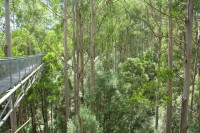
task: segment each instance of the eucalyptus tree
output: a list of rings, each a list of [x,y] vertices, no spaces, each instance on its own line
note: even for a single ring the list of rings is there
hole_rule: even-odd
[[[78,38],[79,40],[79,33],[78,28],[79,30],[78,26],[79,26],[77,22],[78,21],[80,21],[76,19],[78,19],[78,11],[79,5],[78,5],[79,3],[78,2],[80,1],[76,0],[72,0],[72,28],[73,28],[72,30],[73,34],[72,41],[74,46],[73,47],[73,65],[74,71],[73,69],[74,76],[73,74],[74,78],[74,101],[75,113],[78,114],[78,107],[79,97],[78,99],[79,95],[78,84],[79,84],[77,80],[77,77],[79,69],[77,68],[79,68],[77,60],[78,58],[79,53],[78,50],[78,46],[77,46],[79,43]]]
[[[196,83],[198,83],[198,66],[199,60],[198,62],[199,55],[200,54],[199,51],[200,44],[199,46],[200,40],[199,42],[200,36],[200,31],[198,21],[199,17],[198,15],[200,3],[198,2],[196,2],[194,6],[194,28],[196,32],[195,34],[194,41],[193,41],[195,45],[193,45],[193,49],[195,50],[194,53],[195,55],[193,61],[192,61],[193,63],[192,68],[193,66],[192,82],[192,91],[190,97],[191,95],[190,106],[190,110],[191,110],[189,113],[188,117],[188,121],[189,125],[187,126],[191,126],[194,116],[194,115],[191,111],[192,111],[196,110],[194,109],[195,107],[195,92],[197,85],[196,87]]]
[[[191,57],[192,40],[192,36],[193,18],[193,14],[194,0],[187,0],[187,11],[185,23],[186,27],[185,40],[185,45],[184,62],[184,83],[182,96],[181,113],[180,129],[180,133],[186,133],[187,131],[187,124],[188,106],[189,96],[190,80],[190,75]]]
[[[6,35],[6,48],[5,46],[6,51],[5,55],[8,57],[11,57],[12,55],[11,42],[10,27],[10,10],[9,3],[10,1],[9,0],[5,0],[4,2],[5,6],[5,21]]]
[[[95,55],[95,47],[94,42],[95,44],[94,38],[95,34],[94,30],[95,32],[95,24],[94,19],[95,15],[94,6],[94,1],[92,0],[90,0],[90,55],[89,53],[90,57],[90,72],[91,70],[90,77],[90,95],[93,96],[95,92],[94,93],[95,89],[95,61],[94,63]],[[92,106],[92,110],[95,110],[94,105],[94,101],[91,106]]]
[[[173,71],[173,65],[172,67],[173,61],[172,63],[173,59],[173,37],[172,39],[173,34],[172,19],[170,16],[171,6],[171,2],[173,1],[169,0],[168,1],[168,9],[167,14],[169,15],[168,22],[168,67],[170,71]],[[171,76],[168,80],[168,89],[167,94],[170,100],[169,101],[167,107],[167,112],[166,127],[166,133],[171,133],[172,129],[171,126],[172,128],[172,91],[173,83],[172,78]]]
[[[67,2],[68,1],[64,0],[64,13],[63,17],[64,21],[64,78],[65,94],[65,108],[66,114],[65,118],[66,124],[65,123],[66,127],[66,133],[68,128],[69,127],[67,127],[70,115],[70,98],[68,80],[68,69],[67,65],[68,55],[67,36]]]
[[[11,57],[12,55],[11,39],[10,28],[10,9],[9,2],[10,2],[9,0],[5,0],[4,2],[5,6],[5,24],[6,38],[6,42],[5,53],[6,57]],[[11,100],[10,105],[13,110],[10,117],[11,123],[11,131],[14,132],[15,132],[17,128],[16,115],[16,111],[14,107],[14,103],[11,101],[13,100]],[[15,99],[14,98],[14,96],[12,96],[11,99]]]

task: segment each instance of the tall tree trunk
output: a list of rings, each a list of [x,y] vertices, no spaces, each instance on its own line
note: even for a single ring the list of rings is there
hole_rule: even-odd
[[[151,52],[151,40],[150,42],[151,38],[151,32],[152,32],[150,28],[150,26],[148,31],[147,35],[148,33],[147,40],[147,49],[150,49]],[[147,9],[146,18],[147,16],[146,20],[147,18],[147,22],[149,25],[150,18],[148,17],[150,17],[149,13],[150,9],[148,7]]]
[[[184,83],[182,97],[181,115],[180,128],[180,133],[186,133],[187,131],[187,122],[188,108],[189,94],[189,90],[191,81],[190,76],[191,56],[192,40],[192,35],[193,11],[194,1],[192,0],[188,0],[187,3],[187,13],[185,22],[186,24],[186,36],[185,45],[184,68]]]
[[[66,119],[66,133],[68,128],[69,127],[67,127],[70,114],[70,97],[69,92],[68,77],[68,68],[67,64],[68,56],[67,39],[67,5],[66,0],[64,0],[64,18],[63,16],[64,20],[64,79],[65,95],[65,103],[66,117],[65,115]]]
[[[82,15],[80,12],[80,46],[81,44],[80,49],[80,65],[81,69],[80,74],[80,85],[81,83],[80,88],[82,95],[81,101],[83,102],[84,100],[84,37],[83,39],[84,33],[84,31],[83,24],[84,26],[83,21]]]
[[[35,103],[31,103],[31,113],[32,127],[32,133],[37,133],[37,127],[36,120],[35,116],[36,112],[34,104]]]
[[[6,54],[5,52],[6,57],[11,57],[12,55],[11,46],[11,42],[10,27],[10,13],[9,4],[9,0],[5,0],[5,22],[6,36],[6,51],[5,49]]]
[[[48,108],[47,102],[45,98],[46,95],[45,92],[44,88],[41,88],[40,91],[41,100],[41,104],[42,116],[44,124],[44,131],[47,132],[48,132],[48,115],[47,106]],[[32,103],[31,107],[33,105]]]
[[[51,118],[50,116],[51,120],[51,123],[50,132],[53,133],[53,102],[51,102]]]
[[[77,18],[77,33],[78,37],[77,39],[78,43],[77,50],[77,64],[78,68],[77,75],[77,91],[76,95],[77,99],[78,114],[77,112],[79,123],[79,130],[78,128],[79,133],[83,133],[83,126],[82,119],[80,115],[80,103],[81,105],[80,96],[80,91],[83,92],[83,74],[84,66],[83,49],[84,49],[83,44],[83,30],[81,11],[81,0],[79,0],[77,3],[77,16],[76,14]]]
[[[125,37],[125,48],[126,58],[130,58],[130,50],[129,37],[129,27],[126,27],[125,34],[124,33]]]
[[[199,31],[200,33],[200,31],[197,30],[196,35],[196,41],[197,45],[195,45],[196,51],[195,57],[194,60],[194,72],[192,82],[192,91],[191,98],[190,109],[192,112],[193,108],[194,94],[195,86],[195,82],[198,68],[198,64],[199,52],[198,35],[198,34],[200,35]],[[198,29],[198,22],[197,17],[196,15],[194,19],[195,23],[194,21],[195,25],[195,29]],[[189,123],[192,121],[193,117],[193,113],[191,112],[189,112],[189,117],[188,119]]]
[[[168,89],[167,94],[170,100],[168,101],[167,110],[166,128],[166,133],[171,133],[172,129],[171,131],[172,125],[172,93],[173,83],[172,78],[171,76],[168,80],[167,85],[168,83]],[[168,69],[172,71],[173,71],[173,37],[172,39],[173,33],[172,22],[172,18],[169,16],[168,21]],[[171,1],[172,0],[168,0],[168,16],[169,14],[170,15]]]
[[[76,95],[77,91],[77,70],[78,72],[77,67],[77,58],[76,54],[77,50],[77,45],[78,41],[77,40],[78,36],[77,33],[78,35],[76,28],[77,30],[76,26],[77,28],[77,19],[75,19],[77,11],[76,13],[75,10],[77,7],[76,8],[77,2],[77,0],[73,0],[72,3],[73,3],[72,6],[72,17],[73,25],[72,23],[73,29],[73,45],[74,43],[73,52],[73,64],[74,70],[73,68],[74,72],[74,76],[73,74],[74,78],[74,101],[75,111],[76,115],[78,111],[77,110],[77,99]]]
[[[199,97],[198,104],[198,114],[200,117],[200,64],[199,59],[198,61],[198,65],[199,63],[198,68],[198,75],[199,77],[198,80],[199,78],[198,83]],[[198,46],[200,45],[200,29],[198,26],[197,40]],[[200,133],[200,118],[199,116],[198,118],[198,121],[199,125],[198,123],[199,128],[198,126],[199,129],[198,129]],[[200,52],[198,48],[198,53]],[[198,55],[199,55],[200,54],[198,54]],[[199,57],[198,56],[198,58],[199,58]]]
[[[158,55],[158,71],[160,71],[161,53],[162,36],[162,11],[161,13],[162,9],[162,4],[160,1],[159,5],[160,3],[159,7],[160,5],[159,9],[160,13],[159,14],[159,22],[160,22],[158,30],[159,39],[158,42],[158,51],[157,49]],[[158,124],[159,114],[158,110],[159,112],[159,105],[158,107],[159,97],[159,91],[160,85],[160,81],[158,78],[158,85],[156,93],[157,93],[156,96],[156,100],[155,115],[155,127],[156,131],[158,128]]]
[[[76,36],[75,40],[76,38],[75,43],[76,41],[74,52],[75,50],[74,57],[75,55],[74,59],[75,75],[74,75],[75,77],[73,78],[77,78],[75,80],[74,87],[75,85],[74,90],[74,98],[75,110],[75,114],[78,114],[79,110],[79,83],[80,79],[79,72],[79,49],[80,43],[79,39],[80,41],[79,37],[80,38],[79,22],[80,24],[79,19],[79,0],[77,0],[75,1],[76,19]]]
[[[200,64],[198,67],[198,76],[199,76],[198,80],[199,78],[198,83],[199,97],[198,104],[198,115],[200,116]],[[200,118],[199,116],[198,118],[198,127],[199,133],[200,133]],[[199,43],[200,45],[200,42]]]
[[[95,72],[94,74],[95,70],[95,66],[94,63],[95,65],[94,58],[95,54],[94,51],[95,53],[94,38],[94,5],[93,0],[90,0],[90,6],[91,20],[90,39],[90,68],[91,66],[90,70],[91,68],[90,72],[91,70],[90,77],[90,94],[93,98],[94,95],[95,81]],[[94,111],[94,100],[93,102],[92,108]]]
[[[198,64],[199,50],[199,46],[198,44],[197,49],[194,61],[194,72],[192,82],[192,92],[191,97],[190,110],[193,111],[193,105],[194,97],[195,83],[197,73],[198,65],[196,64]],[[192,112],[189,112],[189,119],[188,117],[189,120],[187,121],[191,122],[193,118],[192,114],[193,116]]]

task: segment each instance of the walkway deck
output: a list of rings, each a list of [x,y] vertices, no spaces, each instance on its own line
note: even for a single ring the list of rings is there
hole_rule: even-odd
[[[15,84],[23,79],[29,74],[37,67],[41,64],[41,60],[43,56],[44,55],[39,55],[35,56],[30,56],[22,57],[10,58],[6,58],[0,59],[0,94],[4,93],[5,92],[14,86]]]

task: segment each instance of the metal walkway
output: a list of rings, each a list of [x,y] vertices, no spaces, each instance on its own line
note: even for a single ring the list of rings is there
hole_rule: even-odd
[[[42,63],[42,59],[43,55],[37,55],[33,56],[20,57],[10,58],[0,58],[0,106],[3,110],[0,110],[0,128],[3,124],[8,118],[10,116],[12,117],[12,114],[19,103],[29,89],[38,77],[41,72],[43,64]],[[14,120],[15,118],[11,118],[11,129],[16,130],[15,124]]]

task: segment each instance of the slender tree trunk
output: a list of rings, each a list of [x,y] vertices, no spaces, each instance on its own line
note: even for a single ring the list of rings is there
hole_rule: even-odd
[[[77,0],[73,0],[72,3],[73,3],[72,8],[72,16],[73,26],[72,24],[73,28],[73,42],[74,46],[73,51],[73,59],[74,75],[74,101],[75,111],[76,115],[78,111],[77,108],[77,99],[78,101],[76,94],[77,96],[76,92],[77,94],[77,70],[78,72],[77,63],[77,57],[76,55],[77,51],[78,35],[77,35],[78,33],[76,29],[78,28],[76,28],[77,26],[77,18],[75,19],[77,12],[75,12],[75,10],[77,7],[76,8],[77,2]]]
[[[187,13],[185,22],[186,24],[186,38],[185,47],[184,69],[184,83],[182,97],[181,115],[180,128],[180,133],[186,133],[187,131],[187,122],[188,108],[189,94],[189,90],[191,81],[190,76],[191,56],[192,40],[192,35],[193,11],[194,1],[192,0],[188,0],[187,3]]]
[[[35,116],[36,112],[35,107],[33,102],[31,105],[31,113],[32,127],[32,133],[37,133],[37,126]]]
[[[53,102],[51,102],[51,123],[50,132],[53,133]]]
[[[79,40],[80,44],[79,48],[81,49],[79,49],[80,55],[79,53],[80,57],[80,68],[79,75],[80,85],[80,89],[79,92],[80,90],[82,95],[81,99],[79,97],[79,105],[80,103],[81,105],[81,101],[83,102],[84,96],[84,51],[83,53],[84,49],[84,45],[83,32],[83,21],[82,16],[81,9],[79,9],[79,24],[80,36]],[[80,126],[79,133],[83,133],[83,121],[80,115],[80,110],[79,108],[79,123]],[[80,108],[80,104],[79,106],[79,107]]]
[[[76,41],[75,48],[75,54],[77,54],[73,56],[75,56],[74,60],[75,59],[74,61],[75,65],[75,75],[73,76],[77,76],[73,78],[76,78],[76,81],[74,85],[75,85],[74,96],[75,110],[75,114],[79,115],[78,114],[79,110],[79,87],[80,83],[79,68],[79,51],[80,47],[79,49],[80,43],[80,34],[79,25],[80,27],[79,23],[80,25],[79,18],[79,0],[76,0],[75,4],[76,14],[76,38],[74,39],[76,39],[75,43]]]
[[[193,108],[194,94],[195,87],[195,83],[198,67],[198,62],[199,54],[199,50],[198,37],[199,31],[197,30],[196,35],[196,41],[197,45],[195,45],[196,49],[196,52],[194,60],[194,72],[193,77],[192,81],[193,79],[192,84],[192,91],[191,98],[190,109],[192,112]],[[196,15],[194,19],[195,23],[194,21],[195,25],[195,29],[197,29],[198,29],[198,24],[197,17]],[[193,113],[191,112],[189,112],[189,118],[188,119],[189,123],[192,121],[193,117]]]
[[[33,29],[35,29],[35,15],[32,15],[32,17],[30,17],[30,19],[29,23],[33,23],[31,24],[31,28],[29,30],[30,35],[34,34],[34,33]],[[28,40],[28,47],[27,51],[28,55],[32,55],[33,53],[32,54],[33,49],[32,51],[32,45],[33,45],[31,41],[32,40]],[[30,3],[33,5],[31,7],[30,5],[30,10],[34,11],[35,9],[35,2]]]
[[[117,72],[117,53],[116,49],[117,45],[116,47],[116,40],[114,43],[114,72]]]
[[[150,49],[151,51],[151,41],[150,43],[151,37],[151,31],[150,27],[149,27],[147,39],[147,49]],[[149,11],[150,11],[148,7],[147,9],[146,18],[147,16],[146,20],[147,18],[147,22],[149,25],[149,16],[150,18]]]
[[[94,66],[95,62],[94,61],[95,55],[94,51],[95,53],[94,38],[94,5],[93,0],[90,0],[90,6],[91,20],[91,24],[90,39],[90,68],[91,66],[90,70],[91,68],[90,72],[91,70],[90,77],[90,94],[93,98],[94,95],[95,81],[95,72],[94,74],[95,70],[95,64]],[[92,108],[94,111],[94,100],[93,102]]]
[[[197,72],[198,66],[197,66],[199,54],[198,50],[199,52],[199,46],[198,44],[195,58],[195,60],[194,64],[195,62],[194,67],[194,73],[192,81],[192,92],[191,97],[190,110],[193,111],[193,105],[194,97],[195,83]],[[192,112],[189,112],[189,119],[188,117],[189,120],[187,121],[191,122],[193,117],[192,114]]]
[[[41,100],[41,104],[42,116],[44,124],[44,131],[47,132],[48,132],[48,113],[47,108],[48,106],[45,98],[44,97],[46,96],[44,88],[41,88],[40,91]],[[32,110],[32,107],[31,108]]]
[[[5,0],[5,21],[6,37],[6,42],[5,53],[6,57],[10,57],[12,56],[11,43],[10,27],[10,13],[9,4],[9,0]],[[11,131],[14,132],[15,132],[17,127],[16,116],[16,109],[15,111],[14,106],[13,99],[14,101],[14,96],[12,96],[11,99],[10,105],[13,110],[10,116],[11,126]]]
[[[199,77],[198,84],[199,95],[198,106],[198,115],[200,116],[200,64],[198,67],[198,73]],[[198,118],[198,127],[199,133],[200,133],[200,118],[199,116]],[[199,42],[199,44],[200,44],[200,43]],[[200,62],[199,61],[199,63],[200,63]]]
[[[10,13],[9,4],[9,0],[5,0],[5,22],[6,36],[6,51],[5,49],[6,54],[5,52],[6,57],[11,57],[12,55],[11,46],[11,42],[10,27]]]
[[[166,133],[171,133],[172,129],[171,131],[172,125],[172,93],[173,83],[172,78],[171,76],[168,80],[167,85],[168,83],[168,89],[167,94],[170,100],[169,101],[167,107],[167,112],[166,127]],[[173,33],[172,22],[172,18],[169,16],[168,21],[168,66],[169,70],[173,71],[173,37],[172,39]],[[171,1],[172,0],[168,0],[168,16],[169,14],[170,15]]]
[[[162,8],[162,4],[160,1],[159,5],[160,3],[159,11],[160,9],[159,19],[160,25],[159,23],[158,33],[159,37],[158,44],[158,71],[160,71],[161,53],[162,36],[162,12],[161,14]],[[155,128],[157,131],[158,127],[159,114],[158,110],[159,112],[159,105],[158,107],[159,97],[159,92],[160,84],[160,80],[158,80],[158,87],[156,92],[157,92],[156,96],[156,100],[155,115]]]
[[[126,49],[125,47],[126,58],[130,58],[130,49],[129,45],[130,47],[129,40],[129,27],[126,27],[125,34],[124,33],[125,37],[125,45]]]
[[[81,101],[84,102],[84,40],[83,35],[84,37],[83,21],[82,15],[80,12],[80,46],[81,44],[80,49],[80,66],[81,64],[80,68],[81,66],[80,77],[80,81],[81,83],[80,88],[82,95]]]
[[[198,115],[200,116],[200,62],[198,59],[198,76],[199,76],[198,80],[199,78],[198,83],[199,97],[198,106]],[[197,40],[198,46],[200,45],[200,29],[198,26]],[[198,119],[198,127],[199,125],[198,129],[199,127],[199,133],[200,131],[200,118],[199,116]],[[200,52],[198,48],[198,53]],[[197,54],[199,55],[200,55],[200,54]],[[199,57],[198,56],[198,58],[199,58]]]
[[[68,56],[67,39],[67,2],[68,1],[64,0],[64,18],[63,16],[64,20],[64,79],[65,95],[65,101],[66,117],[65,115],[66,119],[66,125],[65,123],[66,129],[66,133],[68,128],[69,127],[67,127],[70,114],[70,97],[69,92],[68,77],[68,68],[67,64]]]

